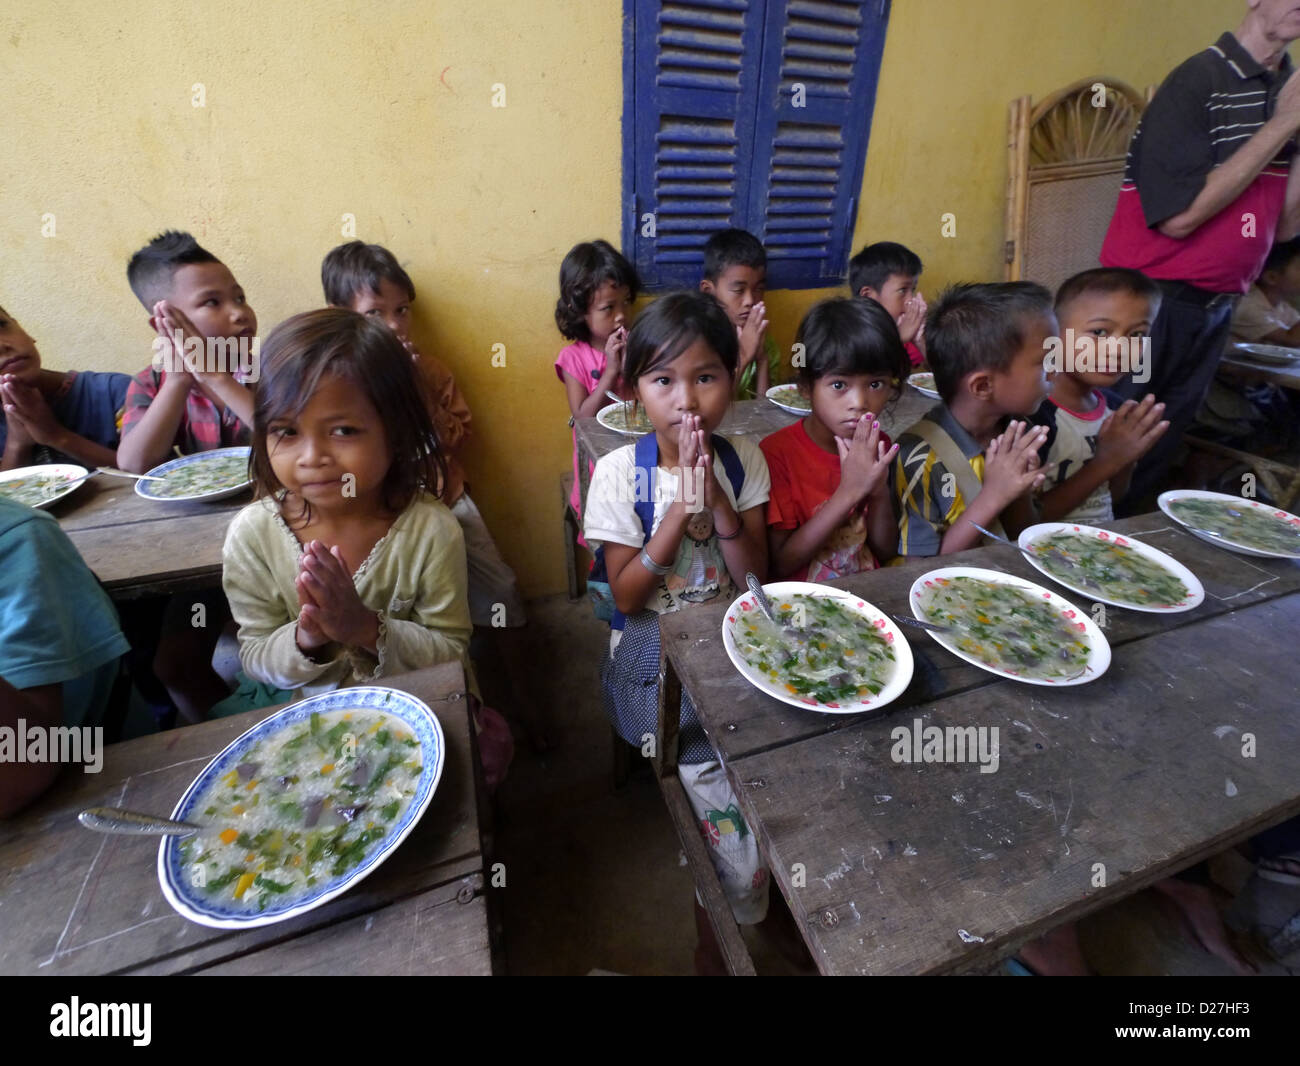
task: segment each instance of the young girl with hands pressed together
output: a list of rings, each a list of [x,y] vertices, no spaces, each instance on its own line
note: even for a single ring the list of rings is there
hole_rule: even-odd
[[[588,541],[600,545],[617,610],[601,678],[606,710],[621,737],[639,748],[656,731],[659,657],[658,615],[707,601],[729,602],[744,585],[747,571],[764,577],[767,559],[764,512],[769,486],[767,467],[756,445],[741,437],[730,442],[714,432],[729,410],[738,353],[736,332],[722,307],[706,293],[677,293],[660,298],[641,315],[628,336],[622,371],[655,431],[599,459],[589,493],[585,525]],[[679,776],[700,822],[719,828],[708,836],[713,861],[739,923],[762,922],[767,911],[768,872],[761,864],[752,833],[745,829],[725,774],[709,744],[688,697],[682,693]],[[721,963],[706,914],[697,902],[697,969],[713,972]]]
[[[234,518],[225,542],[223,585],[239,628],[240,660],[246,677],[270,690],[267,697],[314,693],[450,661],[463,663],[471,689],[466,555],[460,525],[434,493],[445,481],[444,460],[409,356],[391,330],[354,312],[333,308],[292,316],[266,339],[255,400],[252,469],[260,497]],[[498,755],[483,744],[484,765],[491,785]]]
[[[555,322],[561,334],[573,342],[561,350],[555,362],[555,371],[564,388],[573,419],[595,416],[599,410],[612,402],[609,393],[624,394],[622,371],[632,307],[641,285],[633,265],[605,240],[576,244],[563,259],[559,277],[560,293],[555,310]],[[576,437],[574,441],[574,483],[570,501],[575,514],[581,515],[580,484]]]
[[[772,577],[820,582],[876,568],[896,555],[897,527],[888,472],[898,449],[878,424],[886,404],[897,396],[908,371],[908,357],[892,317],[874,300],[829,299],[813,306],[801,322],[796,338],[807,354],[798,376],[799,391],[812,403],[809,416],[765,438],[761,445],[772,480],[768,517]]]

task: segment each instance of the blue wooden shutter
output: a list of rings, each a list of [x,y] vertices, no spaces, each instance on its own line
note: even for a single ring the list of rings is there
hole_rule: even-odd
[[[625,0],[624,57],[633,57],[631,85],[625,72],[623,250],[632,260],[649,288],[696,287],[701,274],[703,244],[712,233],[730,226],[749,226],[752,141],[765,7],[763,0]],[[654,237],[642,236],[646,214],[654,214]]]
[[[769,256],[768,288],[801,288],[839,285],[845,278],[889,9],[889,0],[768,0],[762,60],[762,80],[754,140],[748,228],[761,239]],[[796,86],[803,86],[802,101],[796,95]]]

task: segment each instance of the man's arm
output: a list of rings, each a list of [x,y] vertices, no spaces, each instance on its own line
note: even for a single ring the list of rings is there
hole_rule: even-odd
[[[1186,209],[1161,221],[1157,227],[1162,234],[1176,239],[1185,239],[1235,200],[1277,155],[1286,143],[1294,137],[1300,126],[1300,70],[1296,70],[1288,79],[1279,94],[1274,115],[1224,163],[1210,171],[1201,190]],[[1300,189],[1293,170],[1288,185],[1282,223],[1288,226],[1300,203]],[[1280,231],[1279,240],[1287,235]]]

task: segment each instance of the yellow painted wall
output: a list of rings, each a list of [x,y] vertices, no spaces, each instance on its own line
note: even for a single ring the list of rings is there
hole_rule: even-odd
[[[452,365],[475,414],[476,434],[465,455],[476,500],[530,596],[563,587],[558,480],[569,461],[567,406],[551,365],[561,343],[552,319],[559,261],[573,242],[599,236],[619,241],[622,68],[620,0],[396,0],[382,5],[336,0],[195,0],[186,4],[13,1],[1,8],[0,301],[38,341],[48,367],[136,371],[151,359],[150,333],[125,281],[125,260],[161,228],[187,228],[233,269],[259,315],[262,333],[289,314],[320,304],[319,258],[340,240],[343,213],[355,215],[357,236],[393,247],[417,284],[416,341]],[[1245,5],[1227,0],[896,0],[889,28],[854,243],[894,238],[912,246],[926,260],[926,293],[951,280],[1000,278],[1006,102],[1020,93],[1039,95],[1084,76],[1104,73],[1142,87],[1237,23]],[[768,298],[776,339],[788,346],[800,315],[822,292],[783,292]],[[940,214],[957,214],[957,238],[940,238]],[[506,344],[507,367],[490,365],[495,343]],[[496,83],[506,86],[506,107],[491,107]],[[202,82],[206,107],[193,107],[194,85]],[[46,214],[54,215],[55,237],[41,236]]]

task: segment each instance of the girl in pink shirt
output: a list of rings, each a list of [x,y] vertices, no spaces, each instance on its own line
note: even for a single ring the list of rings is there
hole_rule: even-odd
[[[641,286],[633,265],[604,239],[575,245],[564,258],[560,272],[560,292],[555,311],[556,325],[563,336],[574,342],[560,352],[555,363],[556,375],[563,383],[573,419],[591,417],[610,402],[607,392],[624,393],[620,375],[633,304]],[[574,484],[570,503],[581,518],[578,459],[575,434],[574,447]]]

